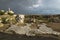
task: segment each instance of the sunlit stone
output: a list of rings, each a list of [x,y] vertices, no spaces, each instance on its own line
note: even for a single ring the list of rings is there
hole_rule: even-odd
[[[15,17],[18,15],[13,15]]]
[[[1,10],[1,12],[6,12],[3,10]]]
[[[20,21],[20,23],[24,23],[24,21],[25,15],[19,15]]]

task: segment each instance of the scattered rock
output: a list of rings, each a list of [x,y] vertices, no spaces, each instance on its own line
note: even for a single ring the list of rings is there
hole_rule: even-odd
[[[10,25],[12,26],[5,31],[10,31],[11,30],[17,33],[17,34],[21,34],[29,36],[35,36],[37,34],[51,34],[60,35],[60,33],[55,31],[51,28],[47,27],[45,23],[44,23],[40,25],[39,29],[32,29],[30,28],[31,24],[27,24],[26,26],[22,26]]]

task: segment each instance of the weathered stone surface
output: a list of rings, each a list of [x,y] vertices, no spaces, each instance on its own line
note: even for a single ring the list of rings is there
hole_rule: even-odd
[[[10,30],[14,31],[18,34],[22,34],[25,35],[26,34],[28,36],[35,36],[37,34],[51,34],[60,35],[60,33],[55,31],[52,29],[47,27],[46,24],[41,24],[39,28],[40,29],[32,29],[30,28],[31,24],[27,24],[26,26],[22,26],[10,25],[12,26],[5,31],[10,31]]]

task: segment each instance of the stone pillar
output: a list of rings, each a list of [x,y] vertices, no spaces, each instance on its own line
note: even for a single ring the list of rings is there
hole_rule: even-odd
[[[25,15],[19,15],[20,20],[19,18],[20,22],[20,23],[24,23],[24,21]]]

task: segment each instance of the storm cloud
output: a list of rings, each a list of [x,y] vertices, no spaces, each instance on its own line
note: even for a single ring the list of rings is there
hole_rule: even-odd
[[[60,0],[0,0],[0,9],[8,10],[6,9],[11,8],[14,12],[24,14],[60,14]]]

